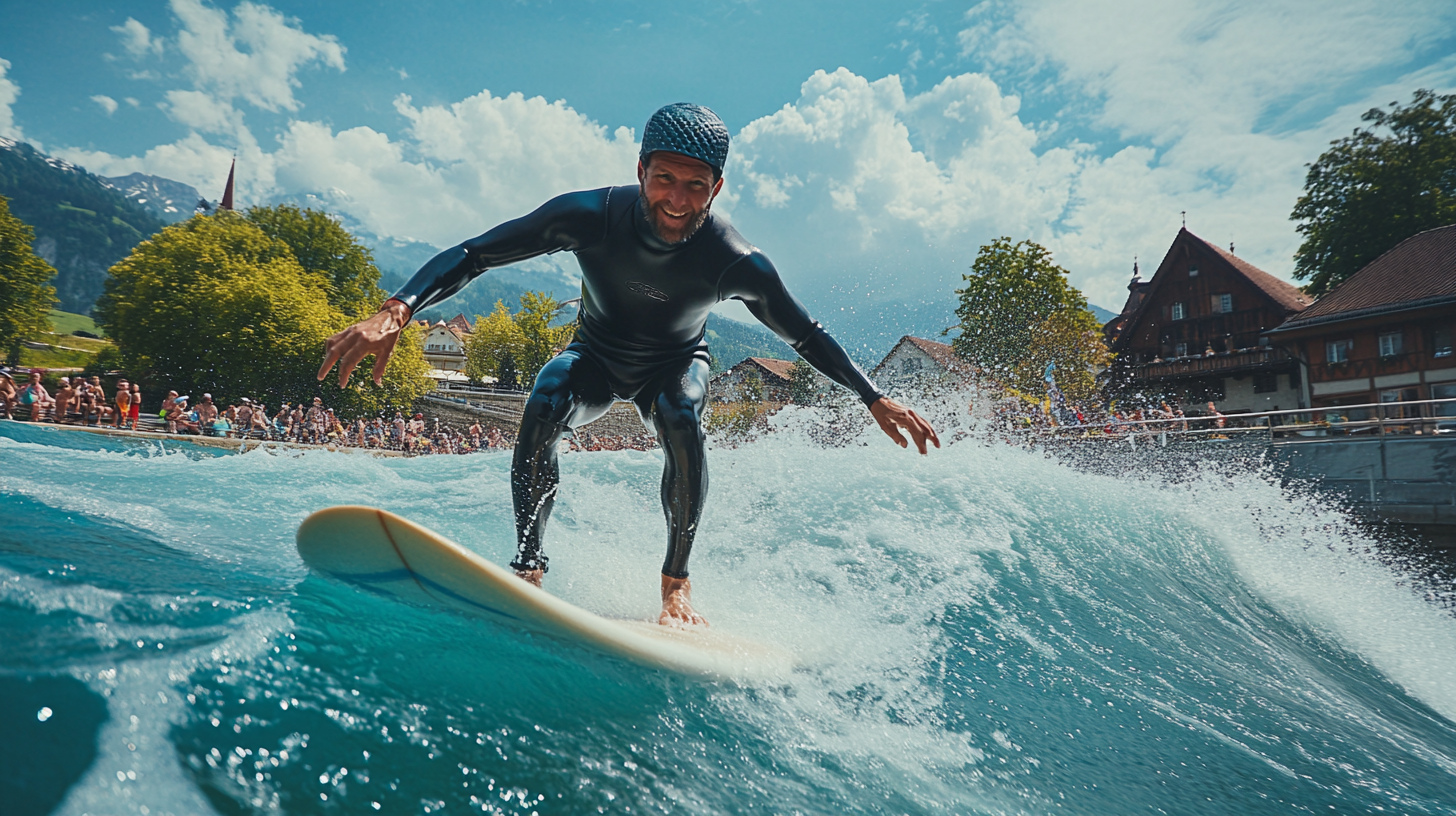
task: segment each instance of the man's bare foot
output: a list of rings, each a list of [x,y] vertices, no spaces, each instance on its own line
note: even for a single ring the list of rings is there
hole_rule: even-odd
[[[679,579],[663,575],[661,589],[663,608],[658,621],[660,625],[708,625],[706,619],[695,611],[690,603],[691,587],[690,580],[685,578]]]
[[[523,571],[519,570],[515,573],[517,577],[539,588],[542,586],[542,582],[544,571],[539,569]]]

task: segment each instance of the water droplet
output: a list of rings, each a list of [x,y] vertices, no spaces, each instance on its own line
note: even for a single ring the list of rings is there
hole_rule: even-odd
[[[47,707],[43,707],[38,710],[37,715],[37,721],[44,722],[51,718],[53,712],[51,708]]]

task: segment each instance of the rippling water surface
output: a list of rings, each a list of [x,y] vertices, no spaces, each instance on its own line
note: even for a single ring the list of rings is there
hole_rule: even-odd
[[[0,779],[9,813],[119,814],[412,813],[1066,813],[1071,814],[1456,813],[1456,623],[1439,594],[1368,554],[1375,547],[1333,510],[1258,478],[1196,473],[1181,481],[1091,475],[1035,452],[963,441],[921,459],[867,435],[863,445],[823,449],[794,431],[712,454],[711,501],[694,557],[695,600],[716,626],[796,650],[803,666],[780,684],[743,686],[692,681],[628,665],[481,620],[409,607],[309,575],[293,549],[293,529],[311,511],[341,503],[375,504],[437,529],[501,563],[512,555],[507,453],[391,460],[331,453],[215,455],[181,446],[145,447],[0,422]],[[550,590],[594,611],[620,616],[652,616],[664,539],[655,452],[569,454],[550,538]]]

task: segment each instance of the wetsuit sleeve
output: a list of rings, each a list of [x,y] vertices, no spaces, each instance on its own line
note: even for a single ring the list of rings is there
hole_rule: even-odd
[[[725,272],[719,284],[720,299],[736,299],[742,301],[756,318],[787,343],[814,368],[835,382],[856,392],[867,406],[884,396],[852,361],[844,350],[787,290],[772,263],[761,252],[754,252],[731,265]]]
[[[406,304],[414,313],[449,298],[486,270],[545,254],[566,250],[575,251],[601,239],[606,230],[606,209],[611,188],[570,193],[552,199],[530,214],[501,224],[481,235],[442,252],[426,263],[392,298]]]

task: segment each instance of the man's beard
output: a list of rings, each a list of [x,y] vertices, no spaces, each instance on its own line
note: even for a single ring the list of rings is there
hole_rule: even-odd
[[[710,214],[711,206],[711,200],[689,224],[681,238],[675,241],[668,240],[664,235],[657,221],[657,213],[650,205],[644,193],[639,192],[640,207],[652,232],[657,239],[670,246],[680,245],[690,240],[705,223]]]

